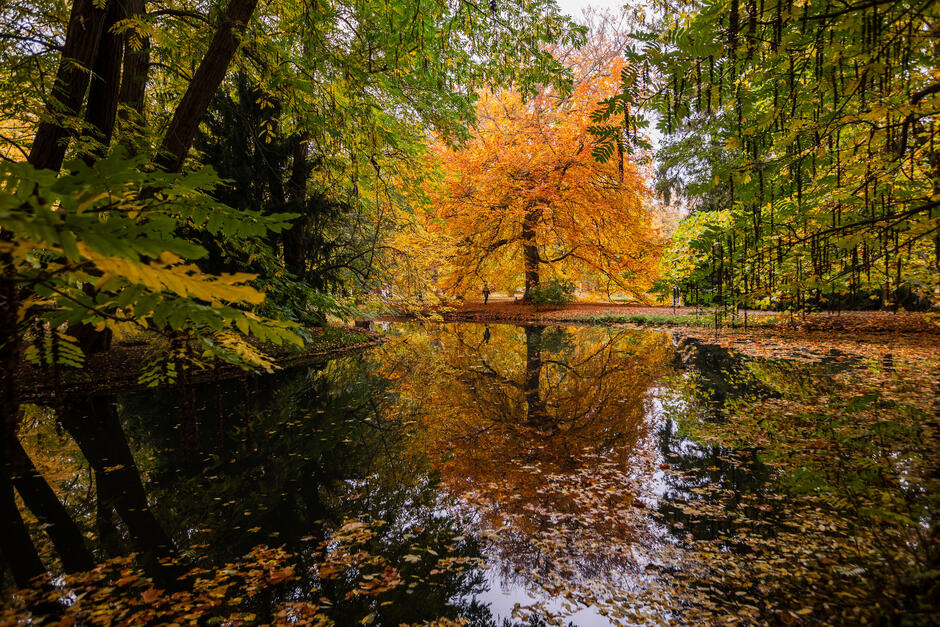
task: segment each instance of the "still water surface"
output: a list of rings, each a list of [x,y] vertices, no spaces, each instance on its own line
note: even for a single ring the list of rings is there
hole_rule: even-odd
[[[30,444],[99,558],[136,551],[145,562],[166,553],[213,573],[262,545],[286,549],[293,577],[251,598],[250,608],[259,621],[278,621],[277,609],[295,601],[313,603],[335,624],[415,624],[440,618],[463,619],[474,625],[606,625],[696,622],[696,616],[760,616],[788,623],[805,619],[807,603],[774,578],[795,563],[775,543],[791,542],[807,530],[784,528],[790,502],[778,465],[765,465],[758,448],[691,436],[705,426],[727,424],[727,406],[781,398],[781,381],[809,377],[824,382],[859,364],[856,358],[830,356],[807,365],[794,360],[747,358],[716,345],[670,333],[613,328],[397,323],[387,327],[388,342],[367,352],[261,377],[203,385],[194,390],[198,433],[182,444],[175,396],[160,390],[117,396],[118,419],[85,424],[93,433],[53,434],[46,413],[34,416]],[[829,585],[829,577],[813,573],[845,566],[820,560],[803,567],[811,585]],[[805,527],[836,537],[847,532],[807,514]],[[101,500],[123,501],[129,515],[102,513]],[[111,483],[93,480],[89,463],[113,474]],[[110,443],[95,461],[94,440]],[[134,462],[112,452],[126,445]]]

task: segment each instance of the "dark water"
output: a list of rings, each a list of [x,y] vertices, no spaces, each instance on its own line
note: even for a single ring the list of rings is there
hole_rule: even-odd
[[[760,443],[710,441],[700,433],[727,430],[731,406],[777,402],[795,389],[824,394],[845,370],[859,367],[859,358],[834,354],[812,361],[747,358],[716,345],[667,333],[587,327],[553,328],[469,324],[395,325],[387,329],[390,341],[368,352],[265,376],[201,385],[192,390],[195,422],[180,421],[177,394],[162,389],[74,402],[85,418],[57,424],[51,409],[31,408],[23,441],[45,478],[54,487],[97,560],[135,553],[134,563],[164,585],[192,566],[216,574],[260,545],[285,549],[293,576],[259,591],[226,590],[253,621],[281,623],[277,610],[292,602],[312,603],[334,624],[415,624],[440,618],[463,619],[473,625],[570,624],[580,625],[692,623],[734,614],[759,622],[828,621],[824,605],[808,603],[793,592],[817,571],[826,571],[813,585],[866,578],[836,568],[859,568],[859,559],[810,564],[778,547],[802,531],[785,527],[795,514],[829,546],[851,534],[798,498],[810,491],[800,473],[767,461]],[[64,542],[54,543],[35,520],[31,532],[49,568],[58,569]],[[778,576],[791,559],[803,569],[794,581]],[[159,566],[160,556],[171,556],[175,566]]]

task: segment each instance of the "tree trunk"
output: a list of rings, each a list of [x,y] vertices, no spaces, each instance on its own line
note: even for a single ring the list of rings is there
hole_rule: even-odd
[[[307,141],[302,137],[298,141],[294,149],[292,168],[288,189],[288,194],[290,202],[290,210],[302,214],[294,222],[290,228],[284,232],[283,241],[285,267],[296,276],[302,278],[306,270],[306,261],[303,248],[303,240],[306,218],[305,214],[307,171]]]
[[[160,154],[156,160],[157,165],[167,172],[179,172],[192,143],[199,124],[212,98],[222,81],[238,47],[240,37],[259,0],[231,0],[206,53],[176,110],[164,137]]]
[[[124,32],[123,37],[123,66],[118,98],[119,103],[136,112],[141,122],[145,116],[144,104],[145,100],[145,93],[149,71],[149,54],[150,40],[141,34],[135,35],[140,39],[135,39],[130,32]],[[127,19],[133,19],[145,13],[145,0],[124,0],[125,15]],[[122,127],[129,125],[132,117],[127,111],[119,110],[118,115]]]
[[[536,226],[541,218],[542,208],[537,206],[527,209],[522,223],[522,237],[524,268],[525,290],[523,297],[524,302],[531,300],[532,291],[538,287],[540,281],[539,272],[539,264],[541,260],[538,249]]]
[[[20,342],[18,324],[19,304],[12,254],[3,251],[0,255],[0,312],[0,376],[2,376],[2,390],[0,390],[0,417],[2,421],[2,430],[0,446],[0,470],[5,472],[11,452],[15,449],[19,419],[19,399],[16,373],[20,360]],[[3,234],[3,240],[7,241],[10,233]]]
[[[94,135],[94,139],[101,143],[100,150],[85,156],[86,162],[104,154],[111,143],[118,105],[122,57],[122,43],[113,31],[113,27],[124,18],[125,12],[124,0],[110,0],[103,29],[93,67],[93,74],[89,91],[85,115],[85,121]]]
[[[46,572],[25,526],[14,498],[10,461],[18,444],[17,435],[19,420],[19,400],[16,373],[20,358],[20,342],[17,322],[19,306],[12,255],[4,251],[0,256],[0,355],[0,376],[2,383],[0,394],[0,493],[0,550],[6,563],[10,568],[18,586],[26,587],[31,579]],[[9,241],[10,232],[0,234],[3,241]]]
[[[93,67],[109,8],[97,8],[93,0],[74,0],[61,57],[47,107],[47,116],[78,115],[89,83],[90,73],[87,68]],[[61,167],[67,147],[67,140],[72,132],[69,128],[51,120],[47,120],[40,123],[32,145],[28,160],[33,167],[58,171]]]

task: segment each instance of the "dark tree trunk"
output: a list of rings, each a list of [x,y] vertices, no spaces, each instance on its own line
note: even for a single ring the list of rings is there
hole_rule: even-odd
[[[20,358],[19,332],[17,323],[19,306],[12,255],[8,252],[0,253],[0,357],[0,375],[3,379],[0,394],[0,416],[2,431],[0,435],[0,550],[6,563],[10,567],[17,585],[25,587],[32,578],[44,573],[44,567],[24,525],[14,497],[10,461],[18,444],[17,433],[19,418],[19,400],[16,373]],[[9,232],[0,234],[3,240],[9,240]]]
[[[164,137],[157,165],[167,172],[179,172],[192,143],[199,124],[212,98],[222,81],[238,47],[240,37],[259,0],[231,0],[206,53],[176,110]]]
[[[109,8],[96,8],[94,0],[75,0],[72,7],[65,42],[50,97],[51,102],[47,106],[47,115],[79,115],[90,78],[89,68],[94,64]],[[40,124],[32,145],[28,160],[34,168],[59,171],[66,151],[66,142],[73,131],[48,119]]]
[[[94,558],[86,546],[81,532],[49,485],[38,471],[19,441],[17,440],[9,458],[13,483],[26,506],[36,517],[50,538],[66,572],[78,572],[91,570],[95,564]]]
[[[112,140],[118,108],[123,52],[123,37],[112,32],[115,25],[127,17],[126,0],[112,0],[109,5],[94,64],[85,113],[86,133],[90,134],[99,144],[95,149],[82,156],[88,165],[106,154]],[[69,328],[71,335],[76,338],[84,354],[89,355],[110,350],[113,337],[111,329],[96,330],[93,325],[81,324]],[[94,289],[91,283],[86,283],[83,290],[89,297],[94,297]]]
[[[524,268],[525,291],[522,299],[529,302],[533,290],[538,287],[540,281],[539,272],[539,264],[541,260],[538,249],[536,226],[541,218],[542,211],[540,207],[532,207],[527,210],[523,220],[522,229],[522,237]]]
[[[145,101],[145,93],[149,71],[149,39],[126,32],[123,36],[123,66],[118,98],[119,102],[137,113],[142,121],[145,115],[144,105]],[[145,0],[124,0],[126,18],[131,19],[143,14],[145,10]],[[118,111],[122,125],[130,122],[130,117],[127,112]],[[135,41],[134,37],[141,37]]]
[[[306,204],[307,160],[307,144],[304,138],[300,138],[294,150],[291,175],[288,186],[288,194],[291,205],[289,210],[302,214],[283,235],[284,259],[286,268],[297,277],[303,277],[306,270],[306,260],[303,248],[303,240],[306,218],[304,214]]]
[[[85,115],[85,121],[94,137],[101,145],[101,150],[96,154],[85,155],[86,161],[90,162],[105,152],[111,143],[118,105],[122,58],[122,43],[113,31],[113,27],[121,20],[125,18],[124,0],[110,0],[103,29],[93,67],[93,72],[88,97]]]
[[[2,431],[0,445],[0,472],[7,472],[7,463],[17,443],[17,431],[19,420],[19,400],[16,373],[20,359],[20,344],[18,324],[19,305],[13,260],[10,252],[2,252],[0,256],[0,312],[0,376],[2,376],[2,387],[0,401],[0,418],[2,418]],[[9,232],[2,234],[4,240],[8,240]]]

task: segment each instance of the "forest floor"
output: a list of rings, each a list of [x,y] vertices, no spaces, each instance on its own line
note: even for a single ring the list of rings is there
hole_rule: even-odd
[[[605,302],[577,302],[562,306],[539,306],[519,302],[506,298],[491,298],[486,305],[481,301],[467,301],[456,307],[443,309],[433,312],[447,321],[492,322],[508,322],[526,324],[586,323],[591,324],[684,327],[715,327],[714,310],[692,307],[667,307]],[[826,313],[796,314],[750,310],[746,313],[748,327],[775,329],[782,332],[864,333],[917,334],[940,335],[940,315],[920,312],[860,311],[846,311]],[[723,328],[744,326],[745,316],[743,310],[734,318],[726,318],[720,323]]]
[[[141,387],[139,378],[144,369],[164,347],[160,339],[141,338],[125,341],[115,341],[110,350],[88,356],[83,369],[61,368],[61,383],[56,387],[51,368],[40,368],[24,362],[17,373],[17,378],[20,383],[20,399],[27,402],[48,400],[56,393],[68,394],[78,392],[85,394],[96,391],[113,392]],[[367,329],[338,326],[307,329],[313,340],[302,350],[259,346],[280,368],[325,361],[340,355],[368,348],[383,341],[382,335]],[[223,366],[192,372],[190,382],[221,380],[244,375],[246,371],[234,366]]]

